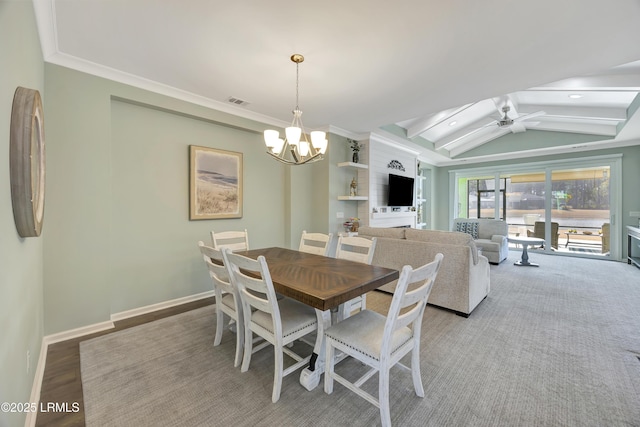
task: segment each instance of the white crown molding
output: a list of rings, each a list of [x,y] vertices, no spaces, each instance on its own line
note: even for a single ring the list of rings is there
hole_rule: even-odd
[[[369,133],[369,139],[374,141],[379,142],[392,147],[406,152],[412,155],[417,156],[420,154],[420,150],[412,148],[405,143],[401,143],[400,140],[396,140],[396,137],[391,134],[384,135],[378,131]]]
[[[272,126],[283,128],[288,127],[290,123],[230,104],[208,98],[186,91],[112,68],[60,52],[57,37],[54,0],[33,0],[34,7],[44,61],[53,64],[65,67],[96,76],[156,93],[180,100]]]
[[[573,144],[559,147],[552,147],[496,154],[458,159],[454,159],[441,163],[437,166],[445,167],[497,161],[511,160],[561,154],[583,152],[593,152],[591,151],[613,148],[620,148],[632,146],[637,146],[638,142],[633,140],[625,141],[613,141],[603,141]]]

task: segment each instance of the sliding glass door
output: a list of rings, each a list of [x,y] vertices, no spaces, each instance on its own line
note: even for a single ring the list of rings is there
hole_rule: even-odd
[[[553,237],[556,241],[556,249],[561,251],[602,256],[610,256],[610,227],[611,221],[610,198],[610,166],[598,166],[590,168],[560,169],[551,171],[552,193],[552,212],[550,225]]]
[[[508,222],[510,235],[538,237],[545,240],[545,244],[537,249],[547,253],[602,257],[619,256],[619,231],[615,223],[616,212],[619,208],[620,180],[621,173],[619,156],[601,157],[571,161],[554,161],[543,164],[504,165],[503,170],[486,168],[455,172],[454,217],[481,218],[498,218]]]
[[[499,190],[496,191],[495,181],[494,177],[480,177],[478,178],[469,178],[464,180],[466,183],[466,213],[463,217],[470,218],[488,218],[492,219],[496,218],[496,205],[498,208],[498,214],[501,219],[504,219],[504,206],[505,201],[504,192],[505,191],[504,180],[499,180]]]

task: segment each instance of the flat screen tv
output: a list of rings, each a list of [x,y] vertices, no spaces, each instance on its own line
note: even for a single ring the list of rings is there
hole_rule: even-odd
[[[414,178],[397,175],[393,174],[389,174],[389,183],[388,206],[396,207],[413,206],[414,198]]]

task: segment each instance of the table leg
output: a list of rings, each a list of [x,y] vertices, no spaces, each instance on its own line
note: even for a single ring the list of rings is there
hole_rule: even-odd
[[[525,266],[538,267],[539,265],[535,263],[530,263],[529,261],[527,247],[528,249],[528,243],[523,243],[523,249],[522,253],[521,260],[518,261],[514,263],[514,265],[519,266]]]
[[[316,313],[318,322],[318,327],[316,340],[313,353],[308,367],[302,370],[300,376],[300,383],[309,391],[311,391],[319,385],[320,377],[324,371],[325,343],[324,334],[324,330],[328,328],[331,324],[331,313],[329,309],[324,311],[316,309]]]

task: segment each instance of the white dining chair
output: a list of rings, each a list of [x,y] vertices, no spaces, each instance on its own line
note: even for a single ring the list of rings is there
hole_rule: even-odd
[[[214,346],[218,346],[221,342],[224,325],[224,313],[231,319],[229,325],[236,324],[236,348],[234,366],[239,367],[242,358],[244,342],[244,330],[241,304],[237,288],[230,283],[230,278],[228,270],[224,264],[223,256],[221,251],[205,245],[201,240],[198,244],[212,281],[215,294],[216,320],[216,331],[214,341]]]
[[[274,381],[272,395],[272,402],[277,402],[280,397],[283,377],[309,364],[310,356],[302,357],[287,346],[319,329],[315,310],[311,307],[289,298],[277,299],[268,266],[264,257],[260,256],[256,260],[233,253],[228,248],[223,250],[223,255],[225,262],[229,267],[232,283],[237,286],[242,304],[244,319],[245,334],[244,355],[241,371],[246,372],[249,368],[252,352],[252,339],[253,333],[263,338],[274,346]],[[294,359],[295,363],[285,369],[283,357],[284,353]]]
[[[326,234],[318,233],[308,233],[303,229],[298,251],[302,252],[327,256],[329,252],[332,239],[333,233]]]
[[[348,260],[367,264],[371,264],[373,257],[377,240],[375,237],[370,239],[356,236],[345,236],[341,235],[338,240],[336,251],[336,258]],[[342,305],[341,312],[339,315],[339,320],[349,317],[354,310],[359,308],[361,310],[366,309],[366,293],[361,296],[353,299]]]
[[[249,249],[248,231],[246,229],[243,231],[233,231],[219,232],[211,231],[211,238],[214,249],[220,250],[224,248],[230,248],[234,252],[250,250]]]
[[[426,304],[443,258],[443,254],[437,253],[433,262],[416,269],[406,265],[402,269],[387,317],[373,311],[364,310],[327,329],[325,333],[326,344],[324,389],[327,394],[333,393],[333,380],[338,382],[380,409],[380,414],[383,427],[391,427],[389,397],[389,371],[395,364],[411,371],[416,396],[425,397],[420,370],[420,344],[421,326]],[[369,366],[369,371],[353,383],[349,381],[335,371],[334,360],[335,349]],[[362,385],[378,372],[378,398],[361,389]],[[411,368],[406,366],[399,361],[411,351]],[[407,291],[409,283],[413,288]]]

